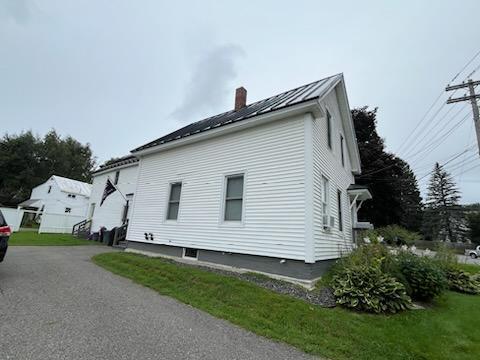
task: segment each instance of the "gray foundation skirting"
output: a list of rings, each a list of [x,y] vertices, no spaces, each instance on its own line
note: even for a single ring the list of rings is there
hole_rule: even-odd
[[[245,269],[268,274],[272,274],[305,281],[310,281],[321,277],[335,261],[334,259],[328,260],[323,260],[312,264],[297,260],[293,260],[262,256],[250,255],[217,251],[205,250],[198,249],[198,262],[207,263],[236,268]],[[138,242],[128,241],[128,249],[138,250],[144,252],[154,253],[165,256],[182,258],[183,254],[183,248],[174,246]]]

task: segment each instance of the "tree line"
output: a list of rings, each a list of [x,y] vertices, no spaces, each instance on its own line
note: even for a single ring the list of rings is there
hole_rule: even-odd
[[[393,224],[397,224],[413,231],[421,232],[426,240],[453,241],[464,241],[468,239],[480,244],[480,205],[460,206],[460,192],[451,175],[438,163],[434,166],[429,183],[426,199],[422,201],[416,177],[408,163],[395,155],[386,151],[384,141],[377,132],[377,109],[370,110],[367,106],[352,110],[352,114],[362,163],[362,174],[356,176],[356,182],[368,186],[373,196],[372,200],[366,201],[359,213],[360,219],[372,222],[376,228]]]
[[[30,131],[15,135],[6,134],[0,140],[0,204],[14,206],[30,197],[31,189],[44,182],[52,175],[58,175],[86,182],[91,182],[91,173],[95,166],[95,160],[89,144],[83,144],[69,136],[63,138],[59,136],[55,130],[51,130],[43,137],[36,136]]]

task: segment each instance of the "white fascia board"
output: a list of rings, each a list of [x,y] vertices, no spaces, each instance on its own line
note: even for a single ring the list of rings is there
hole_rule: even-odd
[[[340,102],[339,100],[340,109],[343,113],[344,116],[347,121],[347,127],[349,132],[349,136],[351,140],[351,144],[350,148],[353,150],[352,163],[352,173],[356,175],[361,174],[361,162],[360,157],[354,124],[351,115],[351,111],[347,95],[345,83],[343,77],[340,85],[341,97]]]
[[[305,113],[312,112],[318,114],[321,110],[318,105],[317,101],[314,99],[309,101],[262,115],[258,115],[248,119],[238,121],[231,124],[219,127],[219,128],[206,131],[177,140],[172,141],[136,152],[132,152],[135,156],[139,157],[154,153],[163,151],[178,147],[219,136],[264,124],[291,116],[298,115]]]
[[[139,165],[139,164],[138,160],[137,162],[125,164],[120,166],[102,170],[97,171],[92,174],[92,177],[96,177],[97,176],[102,175],[109,172],[114,172],[118,170]]]
[[[352,173],[356,175],[361,174],[361,169],[360,156],[353,122],[348,101],[344,79],[342,74],[337,81],[331,84],[331,85],[317,101],[319,107],[324,98],[333,90],[339,86],[341,93],[341,98],[337,97],[338,102],[342,117],[342,121],[346,127],[346,140],[348,145],[347,149],[351,155],[352,165]],[[321,116],[324,117],[326,112],[321,108]],[[353,150],[353,153],[350,151]]]

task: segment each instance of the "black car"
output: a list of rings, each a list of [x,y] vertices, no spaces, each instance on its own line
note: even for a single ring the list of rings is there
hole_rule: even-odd
[[[4,258],[7,251],[8,245],[8,241],[11,234],[11,229],[6,222],[0,210],[0,262],[2,262]]]

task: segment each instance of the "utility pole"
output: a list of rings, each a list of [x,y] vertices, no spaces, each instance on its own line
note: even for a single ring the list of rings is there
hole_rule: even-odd
[[[475,86],[480,85],[480,81],[474,81],[470,79],[468,81],[461,84],[449,86],[446,87],[446,91],[450,91],[465,88],[469,88],[469,94],[462,97],[455,98],[451,98],[451,97],[447,100],[447,104],[466,101],[470,100],[472,107],[474,122],[476,131],[478,147],[480,154],[480,122],[479,109],[477,101],[477,98],[480,98],[480,94],[475,94]]]

